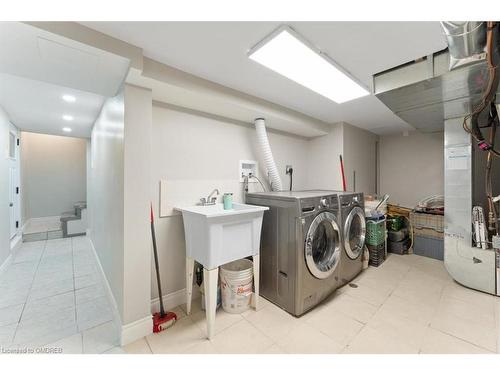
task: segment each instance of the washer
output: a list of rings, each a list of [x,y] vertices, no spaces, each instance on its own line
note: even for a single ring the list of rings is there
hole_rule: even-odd
[[[260,267],[260,294],[273,303],[295,316],[299,316],[311,309],[331,294],[339,286],[339,276],[341,252],[341,229],[339,217],[339,201],[336,193],[329,191],[293,191],[250,193],[246,195],[246,203],[270,207],[264,214],[261,236]]]
[[[340,277],[340,286],[344,285],[352,281],[362,270],[362,256],[365,242],[366,230],[366,223],[364,209],[364,193],[338,192],[339,205],[341,212],[341,236],[342,244],[341,265],[339,277]]]

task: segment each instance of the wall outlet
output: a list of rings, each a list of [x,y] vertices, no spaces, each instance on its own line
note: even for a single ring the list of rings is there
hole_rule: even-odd
[[[286,165],[286,173],[287,175],[290,174],[290,171],[293,170],[293,166],[291,165]]]
[[[257,177],[258,165],[259,164],[255,161],[251,160],[240,160],[239,163],[239,180],[240,182],[244,182],[245,176],[249,176],[250,174]],[[256,182],[256,180],[254,179],[249,179],[249,182]]]

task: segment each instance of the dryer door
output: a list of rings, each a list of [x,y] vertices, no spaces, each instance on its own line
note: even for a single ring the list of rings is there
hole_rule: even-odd
[[[308,230],[305,240],[305,258],[308,268],[312,275],[319,279],[325,279],[332,275],[339,261],[340,255],[340,230],[334,214],[330,212],[320,212],[313,220]]]
[[[365,219],[364,212],[359,206],[355,206],[349,213],[345,222],[344,231],[344,246],[347,256],[353,260],[358,258],[362,254],[365,241],[366,231],[366,223]]]

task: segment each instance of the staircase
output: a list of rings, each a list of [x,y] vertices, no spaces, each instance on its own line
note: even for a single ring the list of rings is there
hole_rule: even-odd
[[[74,210],[70,212],[63,213],[60,219],[63,235],[64,238],[69,237],[84,235],[86,234],[87,226],[87,206],[86,202],[77,202],[74,206]]]

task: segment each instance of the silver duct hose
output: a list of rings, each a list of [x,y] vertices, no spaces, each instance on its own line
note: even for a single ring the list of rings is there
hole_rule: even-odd
[[[267,170],[268,170],[271,187],[271,190],[275,191],[279,191],[283,190],[281,178],[280,178],[277,167],[275,163],[269,143],[266,130],[265,124],[265,120],[262,118],[256,118],[255,121],[255,126],[257,135],[257,139],[264,159]]]

